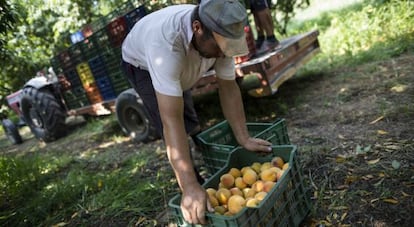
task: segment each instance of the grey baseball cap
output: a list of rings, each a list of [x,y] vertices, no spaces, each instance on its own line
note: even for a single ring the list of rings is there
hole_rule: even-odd
[[[247,12],[243,5],[237,0],[202,0],[199,7],[199,15],[203,24],[212,31],[215,39],[220,48],[226,56],[232,57],[245,55],[249,53],[245,35],[244,28],[247,21]]]

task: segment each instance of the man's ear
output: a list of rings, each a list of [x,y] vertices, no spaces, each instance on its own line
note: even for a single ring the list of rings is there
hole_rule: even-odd
[[[202,26],[200,22],[201,21],[196,20],[194,21],[193,21],[192,25],[193,33],[197,33],[199,35],[203,33]]]

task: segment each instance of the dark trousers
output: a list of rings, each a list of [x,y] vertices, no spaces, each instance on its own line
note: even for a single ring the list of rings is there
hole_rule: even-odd
[[[158,132],[162,137],[163,134],[163,128],[157,101],[155,91],[153,87],[151,78],[149,72],[140,68],[138,68],[126,62],[122,61],[122,67],[126,76],[128,81],[141,98],[146,109],[150,116],[150,121],[156,128]],[[185,128],[188,135],[192,135],[198,133],[200,127],[198,117],[194,107],[193,98],[192,100],[191,90],[187,90],[183,92],[184,106],[184,116]]]

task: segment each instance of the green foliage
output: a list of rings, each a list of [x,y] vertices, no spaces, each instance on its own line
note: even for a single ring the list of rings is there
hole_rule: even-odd
[[[278,0],[275,4],[271,4],[272,13],[272,17],[273,17],[275,21],[274,26],[275,24],[275,28],[280,34],[285,35],[287,34],[287,28],[292,18],[294,18],[295,14],[296,14],[296,10],[301,9],[303,9],[309,6],[310,2],[309,0],[293,0],[295,1],[289,0]]]
[[[80,156],[72,155],[57,155],[60,151],[55,150],[48,153],[42,153],[31,155],[12,157],[0,157],[0,199],[1,203],[0,216],[0,226],[51,226],[58,223],[69,222],[75,225],[89,225],[95,222],[102,223],[102,217],[115,220],[121,217],[116,223],[135,221],[140,217],[151,217],[155,211],[154,208],[163,209],[164,204],[160,203],[170,197],[176,189],[175,184],[170,181],[173,177],[168,163],[162,162],[157,159],[157,153],[142,150],[138,153],[125,153],[115,148],[110,148],[103,151],[92,151],[86,152]],[[155,166],[159,171],[152,171]],[[123,220],[129,216],[131,220]]]
[[[327,67],[331,67],[361,64],[369,61],[385,59],[399,55],[405,52],[414,50],[414,32],[413,28],[414,20],[414,2],[410,1],[392,1],[367,1],[363,3],[353,5],[346,9],[336,12],[327,12],[315,19],[306,22],[299,26],[292,26],[290,33],[298,33],[308,31],[312,29],[318,29],[320,32],[319,40],[323,54],[316,57],[318,61],[314,61],[307,67],[316,68],[323,70]],[[321,65],[326,67],[321,69]]]

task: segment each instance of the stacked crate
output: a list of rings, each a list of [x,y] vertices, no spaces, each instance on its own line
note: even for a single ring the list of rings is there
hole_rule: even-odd
[[[83,34],[82,40],[78,40],[67,49],[62,51],[51,60],[51,64],[58,74],[63,75],[70,84],[70,88],[63,91],[63,96],[67,104],[69,109],[73,109],[93,104],[104,101],[109,101],[114,99],[122,92],[131,87],[124,75],[121,65],[121,46],[124,39],[135,23],[147,14],[143,5],[136,8],[129,0],[127,2],[103,18],[87,25],[80,30]]]
[[[93,104],[98,103],[103,101],[103,99],[97,86],[95,79],[89,66],[88,63],[84,62],[79,64],[78,64],[76,68],[82,83],[82,85],[85,90],[89,100],[91,104]]]

